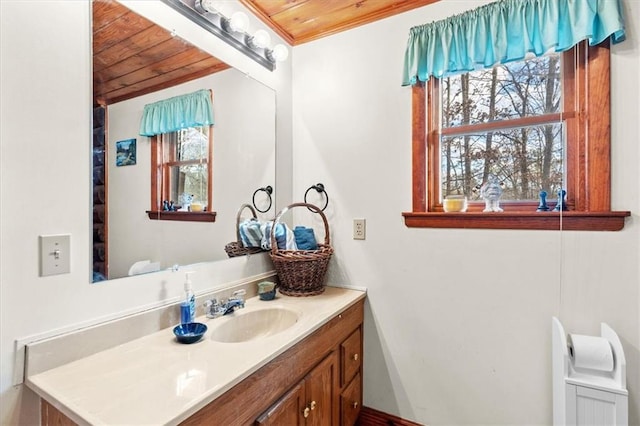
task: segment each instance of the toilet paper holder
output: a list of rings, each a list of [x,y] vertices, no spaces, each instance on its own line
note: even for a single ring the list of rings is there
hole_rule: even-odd
[[[589,417],[593,411],[585,410],[585,404],[601,408],[612,417],[607,424],[628,425],[628,392],[626,388],[626,362],[624,352],[619,338],[615,331],[605,323],[601,323],[601,338],[607,341],[610,346],[613,357],[613,367],[600,369],[597,365],[593,368],[584,368],[575,362],[576,354],[571,354],[570,350],[580,350],[580,346],[573,348],[568,342],[567,336],[561,323],[556,317],[552,317],[552,373],[553,395],[553,418],[555,426],[566,425],[597,424]],[[589,340],[589,336],[580,336]]]

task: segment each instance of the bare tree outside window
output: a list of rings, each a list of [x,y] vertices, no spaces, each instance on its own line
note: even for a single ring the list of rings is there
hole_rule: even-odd
[[[182,194],[192,195],[194,201],[198,201],[206,205],[208,201],[208,162],[209,144],[208,127],[195,127],[184,129],[165,135],[166,148],[164,152],[165,159],[164,164],[170,177],[169,182],[169,199],[179,201]]]
[[[542,57],[530,59],[441,79],[441,121],[442,135],[440,139],[441,164],[441,196],[463,194],[473,199],[479,198],[478,188],[485,182],[490,174],[495,175],[503,187],[502,201],[536,200],[542,189],[553,195],[565,186],[564,168],[565,156],[564,129],[562,123],[551,119],[545,121],[544,115],[562,112],[561,92],[560,57],[556,53]]]

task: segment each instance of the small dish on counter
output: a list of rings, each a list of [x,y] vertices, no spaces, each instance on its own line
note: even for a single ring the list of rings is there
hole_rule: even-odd
[[[178,342],[186,344],[194,343],[200,340],[207,331],[207,326],[204,324],[195,322],[193,323],[185,323],[174,327],[173,332],[176,337]]]

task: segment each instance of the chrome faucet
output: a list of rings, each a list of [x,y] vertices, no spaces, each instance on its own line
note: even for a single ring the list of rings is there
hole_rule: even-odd
[[[243,289],[234,291],[226,302],[222,298],[219,302],[216,298],[211,299],[204,302],[206,316],[209,318],[215,318],[233,313],[237,309],[244,308],[245,301],[244,300],[244,295],[246,294],[246,290]]]

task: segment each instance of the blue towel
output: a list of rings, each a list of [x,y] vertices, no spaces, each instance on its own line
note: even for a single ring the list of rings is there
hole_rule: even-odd
[[[261,247],[261,243],[263,236],[260,223],[256,218],[252,218],[244,221],[240,223],[239,228],[241,240],[244,247]]]
[[[276,223],[275,236],[277,248],[283,250],[298,250],[293,232],[289,229],[287,225],[282,223]],[[270,221],[264,223],[261,228],[263,235],[261,247],[265,250],[271,250],[271,227],[274,222]]]
[[[302,226],[296,226],[293,231],[295,236],[296,243],[299,250],[318,250],[318,245],[315,237],[313,228],[309,228]]]

